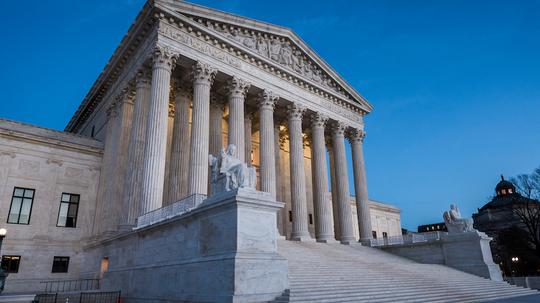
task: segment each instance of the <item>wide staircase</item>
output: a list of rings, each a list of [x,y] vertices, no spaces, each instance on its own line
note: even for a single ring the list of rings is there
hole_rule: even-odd
[[[278,245],[279,253],[288,259],[290,288],[272,302],[411,302],[482,302],[497,299],[539,294],[537,291],[511,285],[505,282],[497,282],[459,271],[442,265],[422,264],[369,247],[364,247],[358,244],[349,245],[298,242],[279,240]]]

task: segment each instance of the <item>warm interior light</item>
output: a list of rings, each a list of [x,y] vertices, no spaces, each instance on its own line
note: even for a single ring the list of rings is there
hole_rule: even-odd
[[[0,228],[0,236],[5,236],[7,232],[8,231],[4,228]]]

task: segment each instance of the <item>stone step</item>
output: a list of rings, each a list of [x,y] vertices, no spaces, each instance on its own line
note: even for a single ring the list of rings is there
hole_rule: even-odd
[[[368,297],[360,295],[354,296],[355,295],[347,296],[337,296],[325,298],[321,297],[315,298],[289,298],[289,302],[299,302],[297,303],[306,302],[328,303],[349,302],[358,302],[381,303],[391,303],[398,302],[402,303],[419,302],[440,303],[453,302],[479,302],[479,300],[487,300],[497,298],[503,298],[530,295],[531,293],[499,292],[495,293],[479,292],[474,294],[457,294],[453,293],[446,296],[442,294],[431,295],[427,294],[418,294],[406,296],[392,296],[392,295],[376,297]]]
[[[295,302],[298,301],[319,301],[341,299],[346,299],[352,297],[366,299],[364,300],[378,301],[387,299],[392,300],[399,298],[399,301],[417,298],[429,298],[434,300],[445,294],[448,294],[448,291],[444,289],[432,290],[430,291],[425,289],[409,289],[408,291],[386,290],[382,293],[380,289],[371,293],[366,293],[362,291],[349,292],[327,293],[326,294],[308,293],[300,295],[290,294],[290,300]],[[488,288],[472,290],[469,288],[465,288],[460,291],[467,291],[467,295],[475,295],[473,296],[492,294],[511,294],[525,293],[529,294],[534,292],[522,291],[514,289],[498,290],[495,288]],[[454,291],[453,296],[457,295],[458,293]]]
[[[456,270],[442,265],[420,264],[376,249],[354,245],[326,244],[278,241],[278,250],[289,262],[290,292],[276,298],[275,302],[368,302],[372,303],[409,302],[479,302],[483,300],[520,296],[539,293],[528,289],[512,286],[504,282],[496,282]]]

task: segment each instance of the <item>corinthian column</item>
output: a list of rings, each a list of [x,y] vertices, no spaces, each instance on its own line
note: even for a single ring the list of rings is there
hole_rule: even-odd
[[[305,109],[299,105],[293,104],[288,107],[289,138],[290,150],[290,164],[291,186],[291,204],[293,220],[292,225],[291,240],[302,241],[311,239],[308,229],[308,217],[305,178],[304,158],[302,128],[302,116]]]
[[[175,110],[173,126],[173,130],[170,161],[169,182],[168,188],[169,192],[169,201],[172,202],[178,201],[187,196],[187,190],[189,163],[190,133],[189,125],[191,98],[192,97],[191,88],[185,83],[178,82],[178,86],[174,87],[175,93]]]
[[[245,96],[250,84],[246,81],[236,77],[234,77],[228,82],[229,100],[229,123],[228,144],[236,144],[238,157],[243,162],[245,162],[245,141],[244,118],[244,104]]]
[[[334,234],[336,240],[340,240],[340,233],[339,218],[337,202],[338,203],[337,195],[337,191],[335,171],[335,164],[331,138],[327,138],[327,146],[329,157],[330,180],[331,190],[332,209],[333,219]]]
[[[151,95],[147,120],[145,149],[143,160],[142,189],[142,203],[141,212],[146,213],[161,207],[163,198],[163,190],[165,173],[166,153],[167,134],[169,107],[169,96],[171,72],[176,60],[176,56],[166,49],[162,47],[157,47],[153,55]]]
[[[312,146],[311,144],[312,158],[312,169],[313,199],[315,219],[315,233],[317,241],[325,243],[334,240],[332,221],[332,208],[331,203],[328,198],[328,186],[327,167],[324,132],[326,123],[328,118],[316,112],[312,117],[311,122]]]
[[[274,134],[275,131],[274,126],[273,111],[278,97],[271,92],[266,90],[265,90],[259,95],[260,135],[260,145],[259,149],[260,155],[260,169],[261,191],[267,192],[271,194],[273,198],[276,198],[276,172],[277,168],[276,163],[275,141]]]
[[[149,72],[143,69],[137,74],[134,111],[131,131],[129,140],[127,168],[126,175],[126,189],[124,199],[123,224],[128,225],[134,225],[137,217],[140,215],[141,187],[141,179],[143,168],[143,162],[145,143],[148,109],[151,93],[151,77]]]
[[[370,211],[368,200],[368,195],[364,159],[362,144],[366,133],[363,130],[355,129],[350,132],[349,137],[348,136],[351,145],[355,190],[359,231],[360,242],[370,239],[372,236],[371,230],[372,231]]]
[[[332,140],[333,150],[337,192],[336,191],[338,213],[339,217],[340,233],[340,242],[343,244],[349,244],[355,241],[352,218],[352,213],[350,203],[349,185],[348,181],[347,162],[345,150],[344,137],[345,125],[340,122],[334,124],[332,131]]]
[[[209,144],[209,116],[210,94],[210,89],[217,71],[216,69],[205,63],[198,62],[193,65],[193,75],[194,79],[193,86],[193,98],[192,121],[191,135],[189,180],[188,185],[188,194],[202,194],[206,195],[208,191],[208,166]]]
[[[216,96],[212,96],[210,106],[210,128],[209,151],[211,155],[217,156],[220,152],[223,147],[223,134],[222,123],[225,106],[224,102]]]
[[[249,113],[246,109],[244,117],[245,147],[244,146],[245,151],[245,162],[248,166],[252,166],[251,151],[252,153],[252,127],[253,113]]]

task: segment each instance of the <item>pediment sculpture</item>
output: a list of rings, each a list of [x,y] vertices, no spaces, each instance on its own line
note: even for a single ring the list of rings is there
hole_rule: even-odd
[[[462,218],[461,214],[456,204],[450,204],[450,210],[444,212],[443,216],[447,229],[449,233],[461,233],[475,231],[473,227],[473,218]]]
[[[243,188],[255,189],[257,179],[255,167],[250,167],[245,163],[238,159],[236,153],[236,147],[234,144],[230,144],[226,149],[222,149],[219,155],[216,156],[210,155],[209,160],[211,171],[211,183],[212,195],[225,191],[230,191]]]

